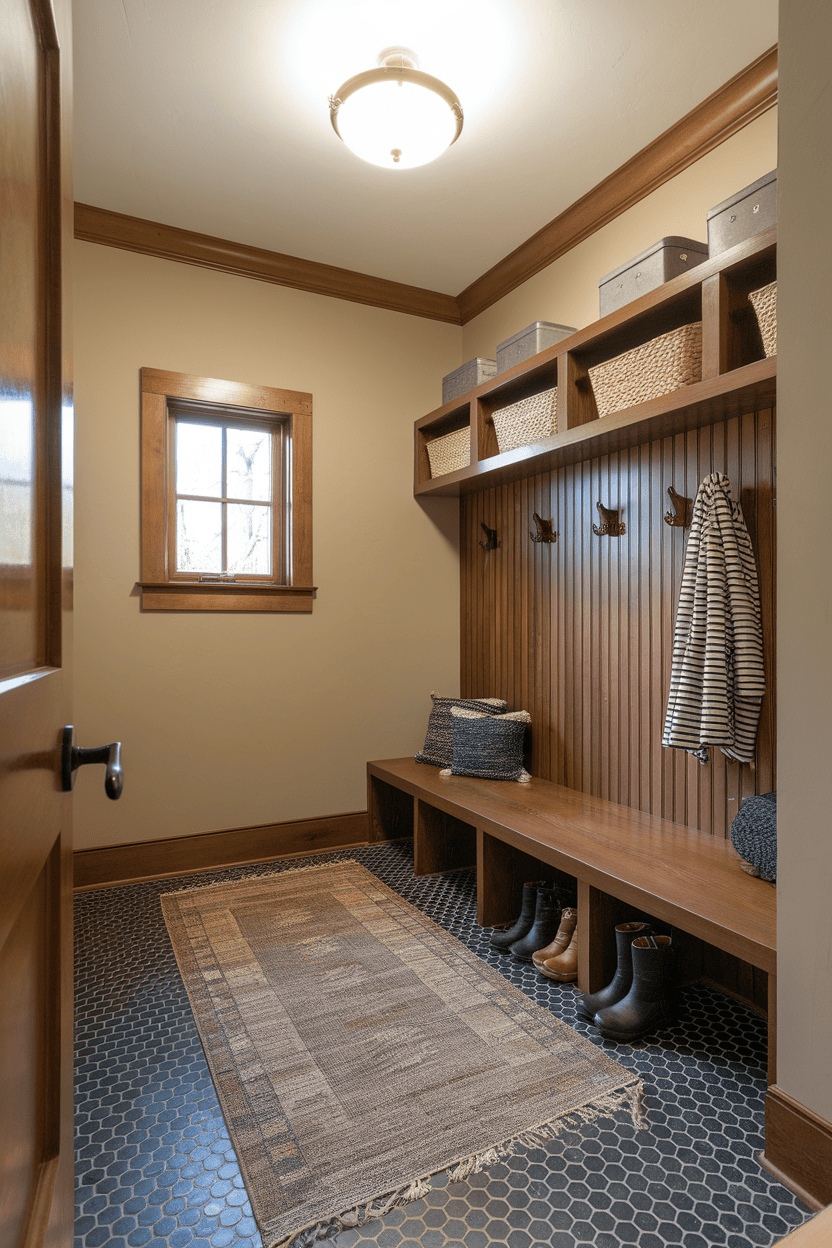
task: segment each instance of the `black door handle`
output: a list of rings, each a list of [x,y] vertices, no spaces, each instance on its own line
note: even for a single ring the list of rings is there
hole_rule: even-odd
[[[123,771],[121,761],[121,742],[115,742],[96,748],[81,748],[75,745],[75,727],[70,725],[63,728],[62,749],[62,791],[70,791],[74,788],[75,774],[81,765],[106,763],[105,791],[110,800],[118,800],[123,791]]]

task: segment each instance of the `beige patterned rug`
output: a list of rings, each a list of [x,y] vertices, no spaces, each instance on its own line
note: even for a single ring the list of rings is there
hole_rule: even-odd
[[[515,1146],[552,1138],[561,1127],[628,1104],[638,1117],[639,1080],[529,999],[465,947],[358,864],[349,860],[162,896],[163,911],[265,1248],[290,1243],[300,1231],[305,1244],[340,1227],[356,1226],[428,1191],[430,1176],[446,1170],[459,1180],[511,1153]]]

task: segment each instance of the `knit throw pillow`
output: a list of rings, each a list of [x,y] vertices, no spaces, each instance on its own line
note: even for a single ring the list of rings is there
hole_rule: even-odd
[[[442,697],[432,691],[431,696],[433,704],[429,719],[424,745],[421,751],[414,756],[416,762],[447,768],[451,766],[453,753],[453,736],[451,710],[455,707],[464,709],[488,716],[502,715],[508,705],[504,699],[459,699]]]
[[[730,834],[731,842],[742,860],[743,869],[752,875],[770,882],[776,881],[777,849],[776,818],[776,792],[748,797],[732,822]]]
[[[453,747],[451,768],[441,771],[442,775],[465,775],[480,778],[527,782],[532,778],[523,766],[523,752],[525,732],[531,718],[528,712],[520,711],[499,715],[488,715],[458,707],[451,707],[453,726]]]

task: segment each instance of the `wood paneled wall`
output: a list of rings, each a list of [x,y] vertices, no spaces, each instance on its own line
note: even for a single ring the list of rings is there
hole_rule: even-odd
[[[463,497],[461,508],[461,594],[462,696],[505,696],[511,709],[527,709],[532,717],[530,771],[535,775],[723,837],[744,797],[775,789],[775,606],[774,411],[763,411]],[[756,765],[739,765],[718,752],[705,766],[682,751],[662,749],[661,738],[669,683],[673,628],[688,530],[667,525],[662,516],[671,509],[667,486],[693,499],[700,481],[712,471],[724,471],[742,505],[758,564],[763,611],[767,688],[758,738]],[[599,537],[592,532],[597,502],[620,509],[627,533],[619,538]],[[533,544],[533,512],[552,520],[558,537],[555,544]],[[496,530],[500,546],[491,552],[480,548],[481,522]]]

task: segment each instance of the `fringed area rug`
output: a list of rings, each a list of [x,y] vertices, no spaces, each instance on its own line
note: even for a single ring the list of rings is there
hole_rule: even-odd
[[[510,1154],[518,1143],[530,1145],[555,1136],[560,1128],[628,1104],[638,1122],[639,1080],[520,992],[464,946],[355,862],[345,861],[164,895],[163,912],[265,1248],[331,1236],[342,1227],[355,1227],[429,1191],[431,1175],[444,1171],[457,1181]]]

